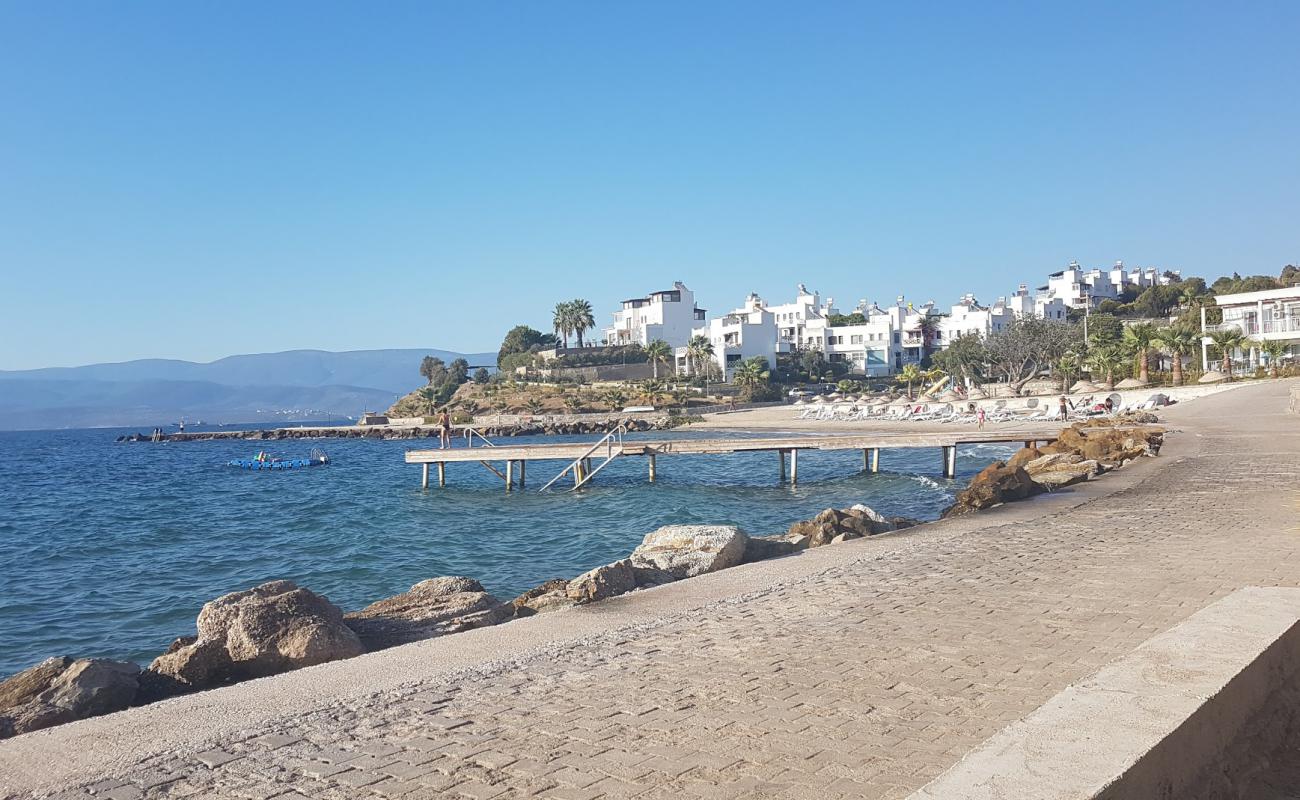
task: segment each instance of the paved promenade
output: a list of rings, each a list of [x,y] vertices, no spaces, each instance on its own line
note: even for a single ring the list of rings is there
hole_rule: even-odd
[[[1162,455],[1069,491],[897,535],[831,546],[609,601],[199,695],[0,742],[0,793],[108,797],[376,798],[639,797],[901,798],[928,782],[973,747],[1075,681],[1233,590],[1246,585],[1300,586],[1300,417],[1285,415],[1286,383],[1237,388],[1169,411],[1172,434]]]

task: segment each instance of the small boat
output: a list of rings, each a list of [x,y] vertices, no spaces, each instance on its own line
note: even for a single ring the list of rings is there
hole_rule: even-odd
[[[329,458],[322,450],[313,449],[308,458],[284,459],[269,457],[246,459],[235,459],[228,462],[228,466],[249,470],[283,470],[298,469],[322,466],[329,464]]]

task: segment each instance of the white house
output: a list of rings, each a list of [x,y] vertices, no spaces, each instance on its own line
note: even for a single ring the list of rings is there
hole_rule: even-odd
[[[658,338],[675,347],[685,345],[691,336],[692,330],[706,320],[706,311],[696,306],[694,294],[679,280],[671,290],[657,291],[643,297],[624,300],[621,309],[613,314],[613,324],[602,332],[608,345],[625,345],[635,343],[646,345]]]
[[[1122,261],[1117,261],[1113,267],[1107,270],[1099,269],[1084,270],[1077,262],[1072,261],[1064,270],[1050,274],[1046,285],[1038,288],[1038,293],[1048,300],[1059,299],[1067,308],[1078,309],[1096,305],[1105,299],[1117,300],[1126,289],[1134,288],[1140,291],[1155,285],[1167,285],[1174,280],[1156,267],[1127,271]],[[1170,275],[1179,276],[1179,271],[1171,271]]]
[[[1222,309],[1223,321],[1216,325],[1207,324],[1205,306],[1201,310],[1203,369],[1210,369],[1209,348],[1212,343],[1207,334],[1217,329],[1235,328],[1251,339],[1262,341],[1277,340],[1287,344],[1289,358],[1300,357],[1300,285],[1287,288],[1222,295],[1214,298],[1216,305]],[[1247,351],[1251,364],[1260,365],[1259,348],[1251,346]]]
[[[708,321],[706,325],[694,329],[692,335],[706,337],[713,347],[713,357],[726,380],[731,380],[736,364],[751,357],[760,356],[766,358],[770,366],[776,366],[776,352],[788,352],[789,348],[778,341],[775,317],[757,294],[751,293],[746,300],[744,306],[725,315]],[[675,349],[677,372],[688,375],[692,370],[686,346],[681,346]]]

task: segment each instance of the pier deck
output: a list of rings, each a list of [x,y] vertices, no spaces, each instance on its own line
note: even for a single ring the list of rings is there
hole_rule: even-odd
[[[410,450],[405,453],[405,463],[423,465],[422,487],[429,486],[429,465],[437,466],[440,485],[446,485],[446,465],[454,463],[481,463],[505,481],[507,491],[514,489],[517,464],[518,486],[522,489],[526,463],[530,461],[565,461],[570,463],[556,478],[572,473],[576,489],[584,484],[609,462],[622,457],[644,457],[648,459],[649,480],[655,480],[655,459],[659,456],[776,452],[780,457],[779,469],[782,480],[787,477],[786,458],[789,457],[789,481],[797,482],[798,453],[802,450],[836,451],[861,450],[864,454],[864,468],[872,472],[879,472],[881,450],[899,448],[932,448],[940,450],[942,472],[947,478],[955,475],[957,448],[962,445],[985,444],[1031,444],[1055,439],[1060,429],[1059,422],[1021,428],[980,431],[960,430],[937,432],[874,432],[863,434],[838,434],[773,437],[747,437],[634,440],[617,438],[612,434],[597,442],[509,445]],[[491,462],[501,462],[505,469],[499,471]],[[592,459],[602,462],[593,468]]]

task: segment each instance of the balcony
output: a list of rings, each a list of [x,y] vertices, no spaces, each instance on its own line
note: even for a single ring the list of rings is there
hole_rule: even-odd
[[[1261,336],[1278,335],[1282,338],[1293,338],[1285,335],[1292,334],[1300,338],[1300,317],[1288,316],[1277,318],[1266,316],[1263,320],[1262,327],[1259,320],[1255,319],[1231,320],[1223,323],[1205,326],[1204,331],[1207,335],[1213,332],[1223,330],[1236,330],[1247,336]]]

